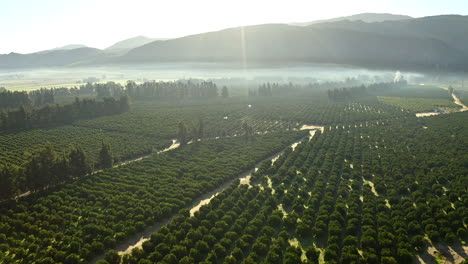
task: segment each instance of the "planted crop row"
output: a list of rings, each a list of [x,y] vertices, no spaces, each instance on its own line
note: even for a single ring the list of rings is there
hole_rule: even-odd
[[[21,130],[0,135],[0,164],[12,164],[19,165],[23,163],[26,157],[25,153],[31,152],[49,143],[53,145],[55,150],[60,153],[66,153],[72,145],[82,147],[92,162],[95,162],[103,141],[110,144],[114,155],[117,160],[124,160],[151,153],[154,150],[160,150],[168,146],[171,140],[175,138],[177,133],[177,126],[180,121],[184,121],[191,131],[200,119],[204,124],[204,137],[213,137],[226,135],[243,134],[242,124],[247,120],[258,131],[271,131],[286,130],[283,126],[272,121],[264,122],[253,122],[244,112],[236,113],[241,109],[247,109],[247,104],[228,105],[225,107],[221,104],[204,107],[198,105],[182,107],[161,107],[158,103],[135,103],[135,109],[123,114],[79,121],[70,126],[62,126],[44,129]],[[228,120],[223,118],[229,116]]]
[[[344,125],[353,124],[357,122],[361,122],[377,120],[386,120],[398,118],[404,118],[410,116],[409,112],[403,111],[396,107],[378,102],[375,100],[367,100],[362,102],[332,103],[315,102],[311,103],[289,102],[265,105],[259,105],[254,114],[254,118],[259,119],[263,119],[296,122],[309,124],[326,125]]]
[[[220,100],[215,103],[212,102],[206,105],[202,105],[192,102],[169,107],[164,102],[139,102],[127,113],[117,116],[110,116],[76,122],[76,125],[135,134],[149,135],[161,138],[166,138],[175,134],[180,121],[185,122],[189,129],[197,124],[201,118],[205,127],[205,137],[213,137],[225,135],[243,134],[243,124],[247,123],[255,132],[276,131],[297,127],[302,124],[352,124],[359,122],[407,117],[410,113],[393,106],[378,102],[376,98],[370,98],[360,101],[345,103],[332,103],[324,102],[322,97],[311,96],[306,98],[291,97],[279,98],[239,98]]]
[[[456,105],[452,100],[446,99],[419,98],[392,97],[378,96],[379,100],[384,103],[415,112],[431,111],[435,109],[455,110],[461,106]]]
[[[168,106],[162,102],[151,102],[139,101],[137,106],[132,107],[132,110],[127,113],[117,116],[109,116],[95,119],[76,122],[75,124],[79,126],[98,128],[111,131],[116,131],[162,138],[173,137],[177,132],[178,123],[182,121],[187,125],[189,129],[197,125],[200,120],[204,121],[205,137],[213,137],[227,135],[242,134],[242,123],[247,122],[253,126],[257,126],[258,131],[264,131],[272,128],[279,127],[274,121],[264,125],[262,120],[253,119],[251,114],[255,111],[252,107],[249,107],[249,103],[237,100],[231,101],[219,101],[215,104],[199,105],[195,102],[182,103],[178,106]]]
[[[65,153],[69,150],[71,146],[78,146],[82,147],[92,161],[96,161],[101,146],[101,142],[109,143],[116,159],[123,160],[139,156],[139,155],[151,153],[153,149],[159,150],[169,145],[171,140],[160,140],[141,135],[132,135],[125,133],[107,131],[95,128],[91,128],[72,126],[62,126],[60,127],[45,129],[38,129],[22,131],[0,135],[0,164],[14,164],[19,165],[23,163],[26,157],[25,153],[31,152],[50,143],[60,153]]]
[[[396,97],[415,98],[439,99],[451,99],[451,96],[448,91],[440,87],[428,85],[410,85],[397,89],[384,89],[371,92],[374,94],[380,96]]]
[[[247,138],[240,137],[198,142],[170,152],[159,154],[123,167],[109,169],[67,185],[57,190],[49,190],[31,195],[16,202],[0,204],[0,263],[81,263],[87,261],[107,248],[111,247],[150,225],[172,215],[180,209],[192,203],[194,199],[253,166],[257,161],[278,151],[299,137],[304,136],[305,132],[281,132]]]
[[[265,162],[252,177],[252,182],[260,184],[249,189],[244,185],[231,187],[225,192],[216,197],[193,216],[186,214],[179,217],[153,235],[142,247],[120,258],[111,250],[102,263],[115,263],[120,260],[124,263],[315,263],[321,260],[330,263],[411,263],[428,246],[443,242],[449,245],[459,245],[468,238],[466,228],[468,221],[467,195],[468,171],[466,164],[468,153],[465,147],[468,143],[468,116],[465,112],[422,120],[414,118],[364,126],[349,126],[326,129],[323,134],[317,133],[311,141],[301,144],[293,151],[286,151],[275,163]]]
[[[314,99],[316,97],[306,98],[287,97],[282,99],[274,98],[269,99],[259,98],[239,98],[219,100],[202,104],[197,101],[183,102],[171,107],[166,102],[148,102],[142,101],[134,102],[130,111],[119,115],[107,116],[74,122],[72,126],[64,126],[46,129],[38,129],[21,131],[0,135],[1,163],[21,164],[24,160],[24,152],[30,152],[50,142],[58,152],[67,152],[71,145],[80,145],[94,162],[101,145],[101,140],[110,144],[117,159],[123,160],[150,153],[154,149],[160,149],[168,145],[171,139],[176,137],[179,123],[183,121],[192,135],[202,121],[203,125],[203,137],[208,138],[229,135],[245,135],[245,123],[255,132],[282,131],[299,127],[302,123],[315,124],[351,124],[373,120],[385,120],[408,116],[409,112],[403,112],[397,108],[371,100],[361,102],[343,103],[329,103]]]

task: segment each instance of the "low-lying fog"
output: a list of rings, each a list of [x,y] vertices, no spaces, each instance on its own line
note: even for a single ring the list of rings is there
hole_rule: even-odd
[[[258,83],[271,82],[284,83],[282,82],[307,83],[334,81],[342,81],[348,78],[355,78],[364,83],[389,81],[393,80],[398,69],[390,70],[372,70],[348,66],[334,65],[312,65],[314,64],[271,67],[236,67],[228,64],[208,63],[185,64],[179,63],[167,63],[163,64],[137,65],[79,68],[75,67],[63,68],[28,69],[8,70],[0,70],[0,86],[12,90],[22,90],[37,89],[41,87],[69,87],[88,82],[105,82],[109,81],[122,82],[129,80],[140,82],[155,80],[160,81],[166,81],[184,79],[213,79],[219,83],[237,85],[247,84],[254,85]],[[427,75],[413,72],[401,72],[405,79],[412,83],[427,82],[435,79]]]

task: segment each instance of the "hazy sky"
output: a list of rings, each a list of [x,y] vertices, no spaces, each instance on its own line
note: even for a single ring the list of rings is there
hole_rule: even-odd
[[[71,44],[81,44],[98,48],[104,48],[118,41],[139,35],[158,38],[170,38],[243,25],[266,23],[302,22],[368,12],[404,14],[416,17],[441,14],[457,14],[468,15],[468,0],[315,0],[230,0],[133,0],[129,1],[117,0],[0,0],[0,54],[12,52],[25,53],[38,51]]]

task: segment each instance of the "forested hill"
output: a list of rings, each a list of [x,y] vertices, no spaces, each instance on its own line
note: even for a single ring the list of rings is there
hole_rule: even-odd
[[[247,62],[273,63],[296,62],[330,63],[347,64],[371,67],[421,69],[445,68],[456,70],[462,70],[468,56],[468,46],[464,45],[468,40],[468,16],[437,16],[414,19],[373,23],[367,23],[360,21],[344,21],[316,24],[305,27],[277,24],[269,24],[227,29],[220,31],[194,35],[172,40],[153,42],[132,50],[125,55],[114,59],[113,63],[171,61],[223,61],[242,62],[245,58]]]

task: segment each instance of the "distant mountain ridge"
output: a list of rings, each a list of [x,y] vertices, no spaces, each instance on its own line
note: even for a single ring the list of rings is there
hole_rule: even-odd
[[[0,55],[0,68],[17,67],[34,67],[45,66],[130,64],[172,62],[230,62],[239,64],[248,63],[274,64],[295,63],[326,63],[343,64],[374,68],[383,68],[417,70],[433,70],[468,71],[468,16],[450,15],[442,15],[429,17],[386,20],[382,22],[365,22],[359,19],[316,23],[305,26],[299,26],[284,24],[268,24],[231,28],[218,31],[192,35],[174,39],[153,41],[124,52],[115,53],[89,48],[82,48],[65,51],[56,51],[41,55],[35,54],[16,54]],[[133,43],[131,38],[127,43]]]
[[[356,21],[360,20],[367,23],[371,23],[389,21],[403,20],[407,19],[411,19],[414,17],[403,15],[398,15],[387,13],[362,13],[353,15],[334,18],[330,19],[320,20],[305,22],[289,23],[290,25],[303,26],[307,26],[315,24],[333,22],[346,20],[351,21]]]
[[[0,54],[0,68],[24,68],[45,67],[68,66],[79,64],[84,61],[91,61],[96,62],[108,60],[114,54],[121,55],[132,49],[156,40],[158,40],[141,36],[123,40],[118,42],[104,50],[93,48],[91,48],[81,44],[73,44],[28,54],[13,53],[5,54]]]
[[[58,47],[51,50],[70,50],[80,48],[89,48],[85,45],[79,44],[69,44],[71,45],[67,45],[60,47]]]
[[[346,64],[369,67],[392,68],[425,69],[439,67],[454,69],[465,69],[466,61],[468,55],[468,25],[468,16],[436,16],[422,18],[368,23],[361,21],[340,21],[314,24],[306,27],[281,24],[269,24],[227,29],[215,32],[200,34],[159,42],[153,42],[132,50],[123,56],[112,59],[112,63],[134,63],[171,61],[240,62],[245,59],[249,62],[274,63],[306,62]]]
[[[163,39],[150,38],[143,36],[139,36],[131,38],[120,41],[105,49],[107,51],[127,51],[157,40],[165,40]]]
[[[0,68],[23,68],[46,67],[51,67],[69,65],[75,63],[84,59],[89,59],[101,53],[99,49],[84,47],[86,48],[80,48],[64,50],[51,50],[47,51],[28,54],[11,53],[3,55],[0,55]]]

